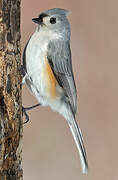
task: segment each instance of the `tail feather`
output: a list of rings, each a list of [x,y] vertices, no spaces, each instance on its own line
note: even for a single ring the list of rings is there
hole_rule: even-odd
[[[73,119],[75,118],[71,119],[71,123],[70,120],[68,123],[74,139],[80,155],[80,159],[82,168],[82,172],[85,174],[89,173],[88,172],[88,166],[87,157],[84,145],[82,136],[80,128],[79,128],[77,123],[75,119]]]

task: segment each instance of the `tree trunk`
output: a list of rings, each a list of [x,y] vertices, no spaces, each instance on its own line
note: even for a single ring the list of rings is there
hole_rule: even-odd
[[[22,180],[22,160],[21,156],[22,148],[22,115],[21,94],[21,77],[20,72],[21,62],[20,57],[21,59],[20,46],[20,0],[0,0],[0,180]]]

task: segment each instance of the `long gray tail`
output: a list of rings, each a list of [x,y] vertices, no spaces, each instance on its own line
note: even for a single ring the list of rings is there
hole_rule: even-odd
[[[79,128],[75,119],[73,118],[72,117],[71,121],[68,122],[69,126],[71,131],[76,144],[80,155],[80,159],[82,168],[82,172],[85,174],[87,174],[88,170],[88,165],[86,153],[85,148],[83,142],[83,140],[80,128]]]

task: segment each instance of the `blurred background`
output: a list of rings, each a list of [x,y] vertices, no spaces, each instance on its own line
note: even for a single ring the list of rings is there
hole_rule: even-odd
[[[69,129],[65,120],[57,113],[53,112],[48,108],[39,107],[29,112],[30,118],[30,122],[24,126],[23,156],[24,176],[25,180],[81,180],[118,180],[118,106],[118,79],[117,81],[118,73],[118,0],[79,0],[75,1],[61,0],[60,1],[54,0],[41,1],[37,0],[22,0],[22,24],[21,28],[22,36],[22,51],[30,35],[34,32],[35,26],[31,19],[38,16],[43,11],[48,9],[57,7],[71,10],[73,12],[69,17],[71,28],[71,42],[73,67],[78,93],[78,107],[77,120],[81,128],[88,156],[89,167],[89,171],[88,175],[84,175],[81,173],[81,169],[79,157],[76,147]],[[24,85],[23,92],[23,106],[29,106],[38,103],[33,96],[32,96]]]

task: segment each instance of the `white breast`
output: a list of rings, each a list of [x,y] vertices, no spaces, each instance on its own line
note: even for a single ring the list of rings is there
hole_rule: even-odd
[[[36,31],[32,36],[27,46],[26,53],[26,65],[28,76],[31,77],[32,81],[36,88],[40,93],[43,97],[44,87],[45,89],[45,84],[43,80],[43,71],[44,69],[46,56],[47,52],[47,48],[49,40],[49,39],[44,32],[40,33]],[[35,91],[36,91],[33,86],[32,88],[32,92],[37,96]]]

